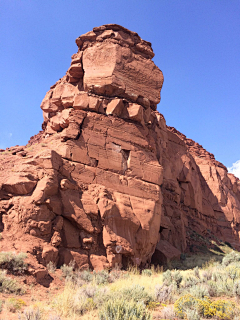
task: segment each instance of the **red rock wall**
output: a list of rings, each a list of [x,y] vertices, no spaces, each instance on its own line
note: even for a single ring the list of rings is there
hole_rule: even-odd
[[[239,235],[240,181],[232,175],[203,148],[174,129],[166,126],[164,117],[156,111],[156,105],[160,100],[160,92],[163,82],[162,72],[156,67],[151,59],[154,55],[151,48],[151,44],[141,39],[137,34],[116,25],[107,25],[94,29],[76,40],[79,50],[72,57],[71,65],[65,76],[56,83],[45,96],[41,105],[44,117],[43,132],[32,138],[28,146],[9,149],[0,155],[0,208],[3,239],[0,244],[2,250],[25,250],[35,257],[35,263],[46,265],[50,260],[60,265],[74,260],[79,268],[96,268],[125,266],[129,263],[144,266],[151,262],[161,263],[165,260],[180,257],[181,253],[194,249],[193,232],[209,239],[217,237],[239,248]]]

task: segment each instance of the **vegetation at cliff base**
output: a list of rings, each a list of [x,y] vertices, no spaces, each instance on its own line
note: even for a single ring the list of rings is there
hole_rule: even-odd
[[[7,278],[6,271],[1,271],[2,282],[1,291],[9,296],[1,301],[1,312],[8,312],[18,314],[18,319],[25,320],[64,320],[71,319],[128,320],[159,320],[163,319],[176,320],[204,320],[208,319],[217,320],[240,320],[240,253],[232,250],[227,253],[222,255],[221,260],[210,260],[203,266],[184,270],[176,269],[175,265],[180,262],[173,262],[167,268],[154,268],[142,270],[132,267],[127,270],[79,271],[74,269],[74,263],[63,265],[59,271],[52,264],[48,266],[50,274],[54,277],[56,273],[61,275],[59,279],[64,285],[60,291],[50,296],[49,301],[35,301],[31,303],[25,303],[25,297],[19,299],[16,294],[22,293],[21,288],[17,283],[15,279]]]

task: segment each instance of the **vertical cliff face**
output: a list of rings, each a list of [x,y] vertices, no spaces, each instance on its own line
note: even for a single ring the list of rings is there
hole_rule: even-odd
[[[163,82],[162,71],[152,62],[153,52],[150,43],[143,40],[135,33],[117,25],[105,25],[77,38],[78,52],[72,56],[71,64],[65,76],[50,88],[41,105],[44,117],[43,132],[33,138],[28,146],[11,148],[0,154],[0,209],[3,234],[2,249],[27,250],[36,261],[45,266],[50,260],[59,265],[74,260],[79,268],[98,268],[126,266],[129,262],[142,267],[151,262],[162,263],[167,259],[179,258],[181,253],[194,249],[193,232],[206,238],[217,237],[239,248],[238,224],[240,205],[240,181],[232,175],[227,174],[226,168],[200,146],[174,129],[166,126],[164,117],[156,111]]]
[[[180,252],[193,251],[198,251],[201,246],[212,247],[212,240],[217,242],[221,240],[231,244],[234,248],[239,249],[239,224],[240,192],[240,183],[239,179],[228,173],[226,167],[222,164],[215,160],[214,156],[197,143],[182,134],[172,127],[167,127],[168,140],[166,149],[163,152],[163,159],[161,163],[163,167],[163,183],[162,187],[163,199],[163,210],[161,224],[160,236],[161,240],[157,246],[156,257],[163,258],[171,258],[179,256]],[[158,248],[161,253],[159,255]]]

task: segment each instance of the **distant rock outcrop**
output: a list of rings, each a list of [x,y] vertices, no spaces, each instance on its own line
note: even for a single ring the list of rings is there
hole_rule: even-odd
[[[132,264],[144,266],[152,262],[160,264],[169,259],[179,258],[180,254],[194,249],[193,233],[208,239],[220,239],[239,249],[240,189],[240,181],[235,177],[206,150],[174,129],[166,126],[164,117],[156,110],[163,82],[162,72],[151,59],[154,55],[150,43],[143,40],[137,34],[117,25],[112,24],[95,28],[90,32],[77,38],[78,52],[72,56],[71,64],[65,76],[54,84],[43,100],[41,106],[44,118],[43,131],[31,139],[28,146],[10,148],[0,154],[0,200],[1,226],[3,237],[0,244],[2,250],[26,250],[34,260],[33,264],[38,271],[51,260],[59,266],[74,260],[79,269],[90,268],[98,269]]]

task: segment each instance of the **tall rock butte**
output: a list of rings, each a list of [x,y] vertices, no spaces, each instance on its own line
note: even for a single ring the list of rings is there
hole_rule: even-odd
[[[44,275],[44,268],[50,260],[60,266],[73,260],[80,269],[91,268],[98,269],[133,264],[144,267],[149,263],[162,263],[168,259],[179,258],[181,253],[197,249],[202,238],[210,248],[213,240],[220,239],[229,243],[236,249],[240,249],[240,181],[200,145],[189,139],[173,128],[167,127],[163,116],[156,110],[163,82],[162,71],[151,61],[154,55],[150,43],[141,39],[136,33],[114,24],[98,27],[76,39],[78,52],[72,56],[71,64],[65,75],[50,88],[41,104],[44,119],[42,132],[32,138],[27,146],[9,148],[0,154],[0,204],[2,239],[0,243],[1,250],[27,251],[32,260],[33,272],[37,276]]]

